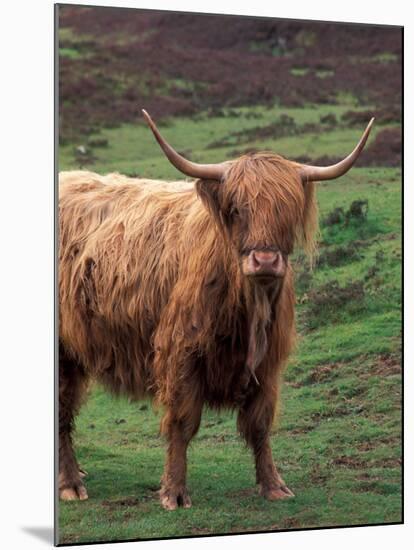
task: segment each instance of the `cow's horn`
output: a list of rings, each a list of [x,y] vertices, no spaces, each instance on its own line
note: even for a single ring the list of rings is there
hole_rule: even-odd
[[[335,179],[345,174],[355,163],[363,149],[367,140],[372,126],[375,119],[372,117],[364,132],[359,142],[353,151],[345,158],[336,164],[325,167],[319,167],[307,165],[300,165],[300,171],[303,182],[312,181],[319,181]]]
[[[163,151],[171,163],[181,172],[191,177],[198,178],[216,180],[221,180],[223,177],[226,169],[229,165],[229,163],[225,162],[217,164],[198,164],[186,159],[173,149],[165,140],[161,135],[155,124],[149,115],[145,110],[142,110],[143,115],[150,128]]]

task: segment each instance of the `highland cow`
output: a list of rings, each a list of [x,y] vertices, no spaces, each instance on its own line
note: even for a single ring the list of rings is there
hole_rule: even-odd
[[[162,137],[147,113],[143,114],[168,159],[177,169],[197,180],[170,182],[128,178],[118,174],[103,176],[83,171],[61,173],[59,205],[60,241],[59,266],[59,491],[61,500],[86,499],[87,494],[72,445],[73,422],[90,379],[98,380],[110,391],[137,399],[150,395],[165,411],[160,428],[169,443],[160,493],[161,505],[168,510],[192,505],[186,486],[186,450],[199,427],[203,406],[237,409],[237,428],[253,451],[260,494],[272,501],[293,496],[274,464],[269,439],[281,383],[281,373],[295,339],[293,274],[288,258],[297,243],[312,254],[317,223],[315,181],[337,178],[351,168],[367,141],[372,119],[354,151],[337,165],[323,168],[301,165],[269,152],[249,154],[233,161],[210,165],[195,164],[183,158]]]

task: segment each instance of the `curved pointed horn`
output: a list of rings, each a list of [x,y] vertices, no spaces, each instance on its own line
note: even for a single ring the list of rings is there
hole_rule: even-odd
[[[325,167],[319,167],[307,165],[300,165],[300,171],[303,182],[312,181],[319,181],[335,179],[345,174],[354,164],[358,158],[364,147],[368,138],[372,126],[375,119],[372,117],[364,132],[359,142],[353,151],[344,159],[336,164]]]
[[[148,125],[152,131],[161,148],[170,162],[181,172],[191,177],[198,178],[216,180],[221,180],[229,163],[225,162],[217,164],[198,164],[188,160],[182,156],[169,145],[161,135],[155,124],[147,112],[143,108],[142,113]]]

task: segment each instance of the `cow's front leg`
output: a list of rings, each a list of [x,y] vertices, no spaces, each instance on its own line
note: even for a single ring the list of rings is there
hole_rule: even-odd
[[[88,498],[88,494],[84,485],[82,479],[86,474],[85,470],[80,469],[76,460],[73,448],[72,439],[72,434],[75,415],[79,409],[82,398],[86,390],[86,375],[82,368],[67,356],[61,344],[59,350],[59,477],[58,481],[59,487],[59,496],[61,500],[84,500]]]
[[[270,432],[273,420],[275,405],[275,398],[259,391],[252,400],[240,409],[238,419],[238,428],[246,440],[247,444],[252,448],[254,454],[256,470],[256,480],[260,488],[260,494],[269,500],[274,500],[286,498],[294,496],[281,477],[274,463],[270,443]]]
[[[167,436],[168,444],[167,456],[163,476],[161,482],[160,498],[162,506],[168,510],[173,510],[180,506],[188,509],[191,505],[191,500],[186,485],[186,456],[188,444],[199,428],[201,416],[202,402],[194,403],[192,407],[185,406],[185,413],[181,412],[179,407],[167,411],[162,423],[162,431]]]

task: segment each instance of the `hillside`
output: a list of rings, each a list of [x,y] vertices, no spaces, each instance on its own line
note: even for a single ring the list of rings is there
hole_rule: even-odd
[[[137,11],[63,7],[60,20],[60,170],[84,168],[100,172],[118,171],[129,175],[171,179],[181,177],[162,155],[139,113],[142,106],[148,110],[177,149],[196,162],[222,161],[249,151],[269,149],[291,159],[326,164],[349,153],[372,114],[377,117],[369,143],[357,166],[342,179],[318,184],[321,230],[317,263],[312,272],[299,251],[295,255],[299,341],[285,374],[280,420],[274,430],[272,446],[280,471],[297,497],[271,504],[257,496],[252,459],[236,432],[234,414],[205,411],[202,426],[190,449],[188,480],[193,502],[192,509],[166,513],[159,505],[157,493],[164,460],[164,442],[158,434],[159,416],[148,403],[130,403],[125,399],[114,399],[95,386],[77,421],[75,440],[79,462],[87,471],[88,501],[61,503],[59,515],[61,543],[99,541],[401,522],[401,513],[401,120],[401,33],[399,29]]]

